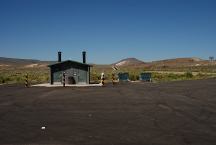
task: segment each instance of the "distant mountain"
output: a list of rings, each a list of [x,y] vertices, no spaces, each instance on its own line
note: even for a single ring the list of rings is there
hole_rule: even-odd
[[[9,64],[7,65],[12,64],[29,64],[41,62],[38,60],[28,59],[24,59],[10,58],[0,57],[0,63],[3,64]]]
[[[175,63],[173,62],[178,63],[186,63],[197,62],[204,61],[204,60],[199,58],[193,57],[189,58],[180,58],[168,59],[156,61],[152,61],[154,62],[166,62]]]
[[[140,67],[149,68],[172,67],[184,67],[199,66],[208,65],[210,62],[208,60],[204,60],[199,58],[193,57],[189,58],[180,58],[168,59],[156,61],[148,62],[144,62],[135,58],[129,58],[123,59],[117,62],[110,65],[102,65],[94,64],[93,66],[96,68],[103,70],[107,68],[111,68],[111,66],[115,65],[118,67]],[[10,58],[0,57],[0,69],[20,68],[46,68],[47,70],[47,65],[57,62],[55,61],[43,61],[31,59],[24,59]]]
[[[135,66],[136,68],[137,66],[144,67],[158,67],[162,66],[173,67],[180,67],[195,66],[206,65],[210,62],[208,60],[204,60],[196,57],[191,57],[187,58],[177,58],[161,60],[149,62],[144,62],[135,58],[127,58],[119,61],[111,65],[115,65],[121,67],[127,66],[131,67]]]
[[[146,64],[144,62],[135,58],[127,58],[122,60],[121,60],[113,64],[113,65],[120,66],[132,66],[133,65],[134,66]]]
[[[189,66],[198,65],[202,65],[208,63],[208,62],[209,61],[205,60],[199,58],[193,57],[189,58],[180,58],[168,59],[156,61],[154,61],[150,64],[154,65],[158,65],[173,66]]]
[[[51,61],[43,61],[31,59],[24,59],[10,58],[0,57],[0,67],[14,67],[18,68],[16,67],[30,68],[41,67],[45,67],[49,64],[53,62]]]

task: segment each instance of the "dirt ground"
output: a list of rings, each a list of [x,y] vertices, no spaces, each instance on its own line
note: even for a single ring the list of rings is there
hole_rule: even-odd
[[[39,87],[25,88],[22,86],[6,86],[4,85],[0,86],[0,144],[35,144],[55,144],[86,145],[212,145],[216,144],[216,79],[207,79],[209,80],[186,81],[163,83],[159,84],[149,83],[127,83],[119,84],[114,87],[110,84],[104,87],[72,88],[47,88]],[[45,130],[40,129],[45,126]]]

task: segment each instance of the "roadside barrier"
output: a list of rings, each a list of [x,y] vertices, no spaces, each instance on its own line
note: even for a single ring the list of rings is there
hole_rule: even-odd
[[[28,74],[26,74],[25,77],[25,87],[29,87],[28,76]]]
[[[114,86],[115,82],[115,74],[113,72],[112,77],[112,83]]]
[[[65,72],[63,72],[63,87],[65,87]]]
[[[104,87],[105,81],[105,76],[103,72],[101,75],[101,83]]]

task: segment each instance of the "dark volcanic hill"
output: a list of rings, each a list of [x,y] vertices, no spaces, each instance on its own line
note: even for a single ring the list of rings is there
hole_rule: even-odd
[[[132,66],[133,65],[134,66],[146,64],[144,62],[135,58],[127,58],[122,60],[121,60],[113,64],[113,65],[120,66]]]

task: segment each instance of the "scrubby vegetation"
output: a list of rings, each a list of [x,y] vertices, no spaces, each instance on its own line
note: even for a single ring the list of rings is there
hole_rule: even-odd
[[[108,82],[112,80],[112,73],[115,73],[115,77],[117,80],[117,74],[120,72],[128,72],[129,74],[129,78],[131,81],[135,81],[139,80],[139,77],[140,73],[145,72],[151,72],[152,74],[152,78],[153,82],[175,81],[184,80],[204,79],[214,77],[216,77],[216,73],[214,73],[211,71],[208,72],[207,70],[203,71],[195,72],[190,70],[192,69],[182,69],[185,71],[177,72],[171,70],[167,71],[158,71],[146,70],[143,68],[132,68],[126,67],[119,70],[115,71],[110,67],[109,67],[105,69],[102,67],[93,67],[91,70],[91,82],[94,83],[98,83],[100,82],[100,78],[101,72],[105,72],[106,81],[108,81]],[[27,73],[28,75],[28,79],[30,83],[30,84],[43,83],[48,83],[49,81],[49,72],[48,68],[46,69],[16,69],[4,70],[0,70],[0,84],[9,83],[13,83],[24,84],[25,82],[25,77]]]
[[[21,84],[23,83],[24,84],[26,77],[27,74],[28,76],[28,80],[30,84],[43,83],[48,82],[49,80],[49,72],[46,70],[34,70],[28,69],[26,70],[22,69],[24,70],[20,69],[22,70],[8,70],[0,71],[0,82],[1,84],[5,83],[12,84],[14,83]]]
[[[116,77],[119,72],[128,72],[129,74],[129,78],[131,81],[135,81],[139,80],[139,77],[140,73],[145,72],[151,72],[152,74],[152,78],[153,82],[159,82],[174,81],[187,80],[204,79],[209,78],[216,77],[216,73],[215,73],[211,71],[208,72],[207,70],[198,72],[193,72],[192,73],[191,68],[184,68],[183,71],[178,70],[177,72],[172,70],[162,70],[158,71],[146,70],[143,68],[133,68],[133,69],[124,67],[126,68],[121,68],[120,70],[116,71],[115,70]],[[106,78],[107,81],[111,81],[111,75],[113,72],[113,70],[111,69],[105,69],[97,68],[93,68],[93,70],[91,73],[91,80],[95,80],[99,81],[101,72],[105,72]]]

